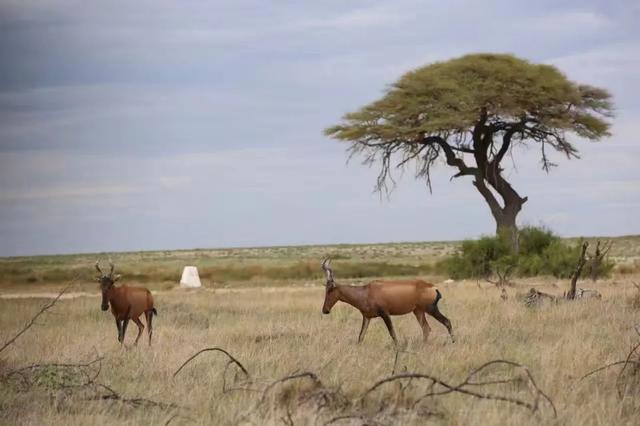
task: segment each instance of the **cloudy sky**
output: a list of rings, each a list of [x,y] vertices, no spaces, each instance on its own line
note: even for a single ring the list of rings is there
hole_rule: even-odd
[[[433,195],[407,172],[389,200],[373,192],[376,171],[353,161],[346,165],[345,146],[322,136],[322,128],[337,122],[341,115],[381,96],[387,84],[414,67],[472,52],[509,52],[536,62],[555,64],[573,80],[605,87],[613,93],[617,110],[612,137],[599,143],[578,142],[583,159],[569,161],[557,156],[558,167],[547,175],[540,170],[536,150],[516,152],[517,164],[507,172],[521,194],[530,197],[519,220],[524,224],[546,224],[564,236],[640,234],[640,27],[640,3],[634,0],[606,1],[314,1],[50,1],[0,0],[0,256],[29,254],[294,244],[459,239],[493,232],[494,224],[487,208],[468,180],[448,181],[453,171],[441,166],[435,175]]]

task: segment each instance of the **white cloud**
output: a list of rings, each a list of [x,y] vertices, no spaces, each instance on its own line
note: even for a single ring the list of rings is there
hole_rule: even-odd
[[[604,45],[556,58],[551,58],[547,62],[555,65],[568,74],[570,78],[594,84],[612,84],[626,82],[630,78],[637,78],[640,67],[640,41],[634,40]]]
[[[400,24],[411,16],[406,13],[402,14],[396,9],[391,9],[387,7],[375,6],[364,9],[359,9],[350,11],[327,18],[321,19],[311,19],[299,21],[284,28],[288,30],[302,32],[307,30],[318,29],[349,30],[363,28],[373,28],[383,26]]]
[[[74,187],[54,187],[38,188],[16,192],[0,192],[0,200],[5,201],[35,200],[40,199],[52,199],[81,198],[89,198],[111,196],[130,195],[145,192],[147,188],[126,186],[99,186],[95,187],[89,186],[84,187],[80,186]]]
[[[551,12],[543,16],[528,19],[524,26],[529,31],[545,33],[545,37],[551,34],[556,36],[563,35],[575,35],[576,31],[583,32],[587,29],[591,33],[603,31],[612,29],[616,27],[616,23],[605,15],[592,10],[584,9],[577,9],[573,10],[568,10]]]

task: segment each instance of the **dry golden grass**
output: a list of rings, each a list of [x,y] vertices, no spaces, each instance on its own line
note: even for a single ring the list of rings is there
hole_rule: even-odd
[[[309,381],[302,380],[278,386],[267,394],[263,406],[251,413],[263,393],[250,391],[222,392],[222,379],[228,359],[219,353],[205,353],[190,363],[175,377],[171,376],[187,358],[201,348],[216,346],[226,349],[243,363],[253,378],[252,388],[261,389],[275,380],[296,372],[313,371],[327,388],[336,389],[349,400],[355,400],[375,382],[392,374],[396,352],[381,320],[373,321],[363,344],[355,344],[361,318],[354,308],[339,303],[327,317],[320,313],[324,295],[319,280],[314,287],[261,288],[158,292],[155,297],[159,315],[154,319],[154,344],[148,348],[145,335],[138,347],[130,347],[138,329],[131,323],[125,348],[118,345],[112,314],[99,311],[99,297],[81,297],[62,300],[34,327],[0,355],[0,374],[29,364],[51,362],[72,363],[94,359],[96,352],[104,356],[98,381],[113,388],[126,398],[140,397],[178,404],[182,410],[142,409],[108,401],[87,402],[77,393],[40,385],[24,390],[15,381],[0,381],[0,418],[10,424],[166,424],[275,424],[314,424],[317,415],[306,405],[296,411],[296,397],[309,391]],[[640,397],[637,393],[621,401],[614,388],[617,369],[613,368],[579,382],[580,376],[606,363],[623,359],[632,345],[640,340],[632,327],[640,322],[640,310],[630,302],[637,291],[631,284],[635,276],[624,276],[594,285],[603,295],[603,299],[562,304],[534,310],[525,308],[516,296],[534,285],[547,292],[561,294],[565,289],[550,281],[528,280],[509,290],[509,299],[503,302],[496,287],[467,281],[440,285],[444,298],[439,307],[452,321],[458,341],[452,345],[440,323],[430,319],[432,330],[430,341],[424,345],[414,316],[393,317],[401,348],[395,370],[431,374],[454,384],[464,379],[473,368],[493,359],[509,359],[528,366],[539,387],[554,401],[559,414],[555,420],[546,408],[535,415],[521,407],[454,394],[436,398],[428,406],[444,414],[445,418],[421,417],[418,411],[398,415],[393,422],[461,424],[636,424],[640,415]],[[9,338],[37,311],[43,299],[0,300],[0,343]],[[396,384],[390,384],[372,397],[374,409],[397,401],[401,392]],[[320,412],[317,425],[350,410],[336,404]],[[425,385],[414,380],[406,392],[424,391]],[[230,383],[238,370],[230,368],[226,379]],[[335,424],[361,424],[355,418]]]

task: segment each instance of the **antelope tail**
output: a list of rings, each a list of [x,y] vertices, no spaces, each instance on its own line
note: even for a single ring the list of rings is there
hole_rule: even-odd
[[[442,297],[442,296],[438,289],[436,289],[436,297],[433,303],[433,305],[437,307],[437,305],[439,301]]]
[[[158,316],[157,310],[154,308],[151,309],[151,310],[154,315],[157,316]]]

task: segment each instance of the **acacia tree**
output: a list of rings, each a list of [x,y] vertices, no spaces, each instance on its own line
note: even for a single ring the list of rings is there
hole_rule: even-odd
[[[393,180],[391,173],[393,166],[401,168],[413,161],[416,165],[416,178],[425,179],[431,192],[431,172],[434,165],[443,162],[457,170],[451,179],[471,175],[473,184],[488,205],[496,224],[497,234],[506,234],[517,251],[517,233],[516,218],[527,198],[520,196],[504,176],[501,163],[517,144],[532,144],[538,146],[542,169],[547,172],[555,165],[548,157],[549,148],[559,151],[569,158],[579,158],[577,150],[567,137],[572,134],[584,139],[597,140],[609,135],[609,118],[614,115],[610,94],[604,89],[572,82],[553,66],[531,63],[508,54],[472,54],[444,62],[436,63],[408,72],[390,87],[382,98],[344,116],[342,123],[326,129],[324,134],[350,143],[350,155],[363,154],[365,164],[381,164],[376,186],[378,191],[388,191]]]

